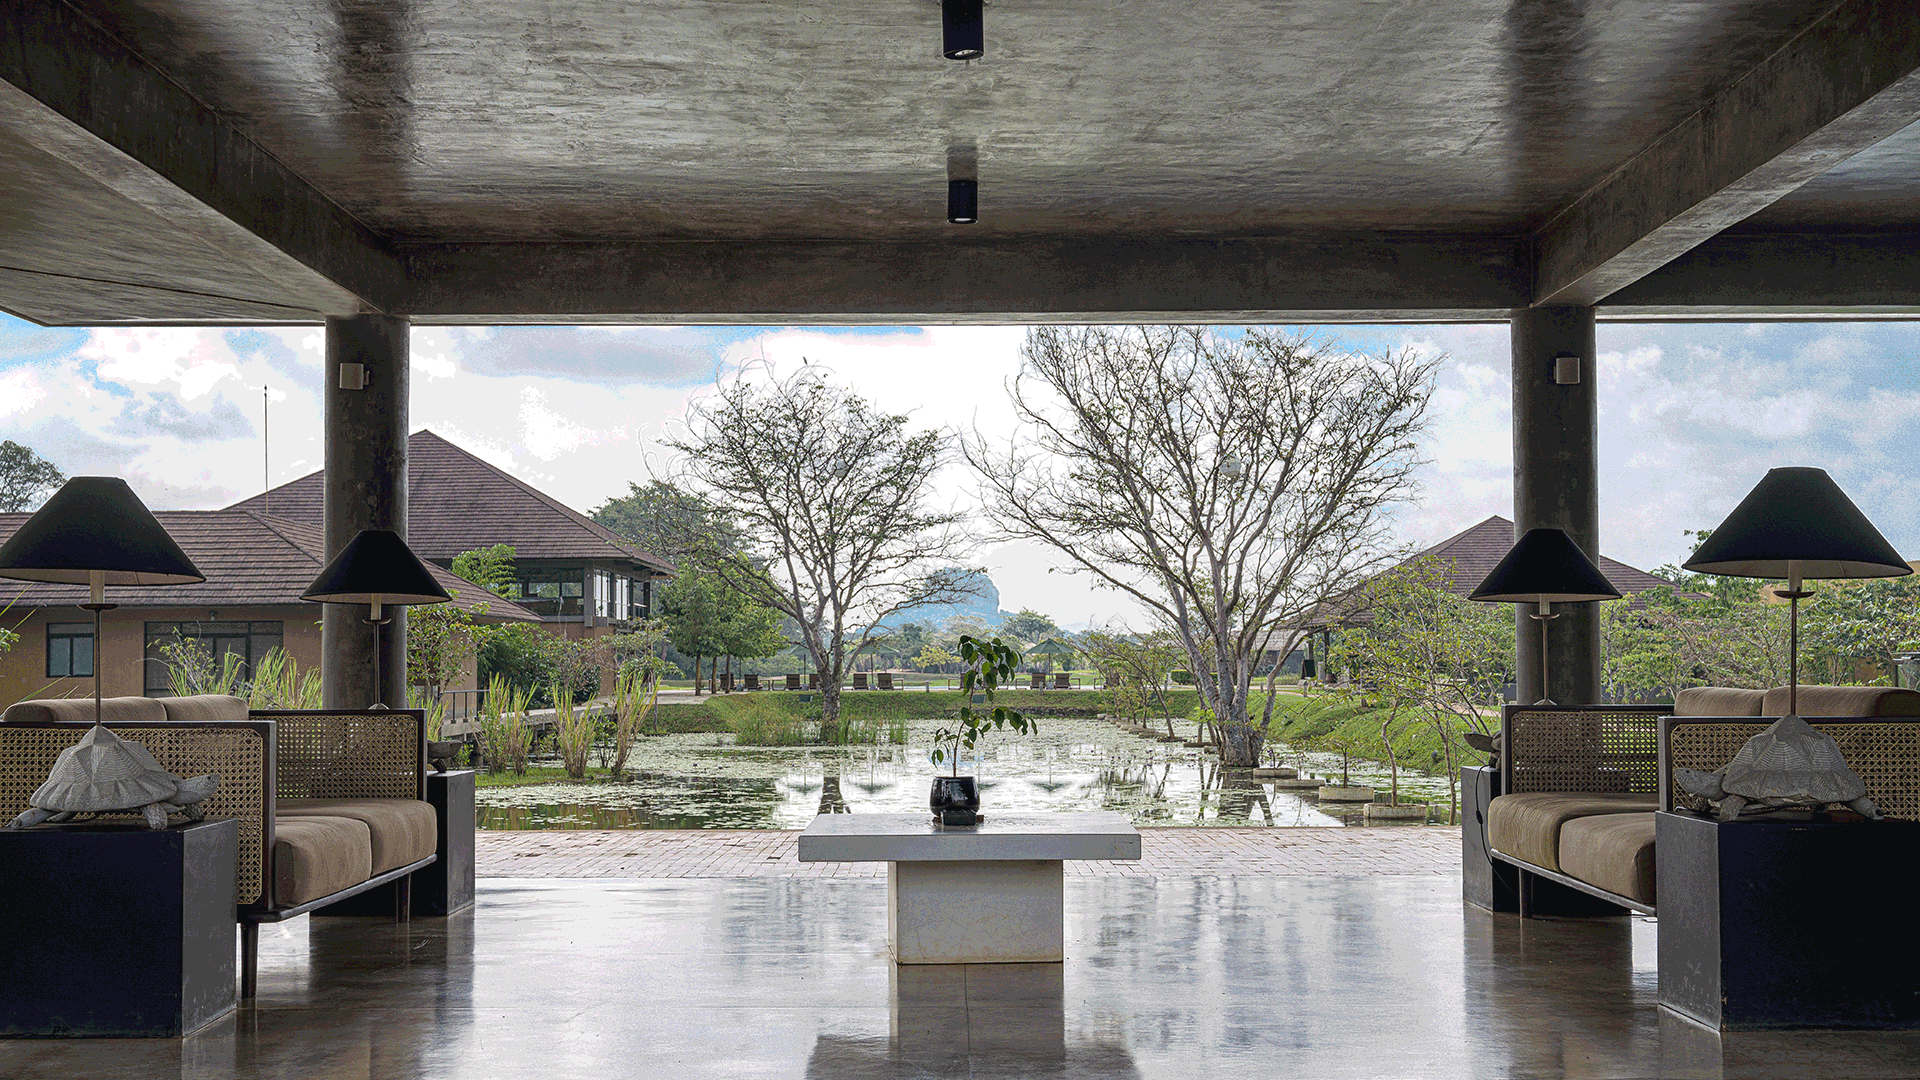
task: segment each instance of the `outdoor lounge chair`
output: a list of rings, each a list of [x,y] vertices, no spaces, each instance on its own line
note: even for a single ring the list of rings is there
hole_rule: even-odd
[[[878,690],[887,691],[895,689],[892,672],[878,672]]]
[[[1068,672],[1055,672],[1053,686],[1056,689],[1070,689],[1070,676]]]
[[[1046,677],[1044,673],[1038,672],[1032,672],[1030,675],[1030,690],[1042,690],[1046,688]]]
[[[789,691],[797,691],[801,689],[801,676],[796,673],[788,673],[785,677],[785,689]]]
[[[868,674],[864,672],[855,672],[852,677],[853,681],[852,688],[857,691],[869,689]]]
[[[762,689],[759,676],[756,674],[749,673],[744,675],[744,687],[747,692],[756,692]]]

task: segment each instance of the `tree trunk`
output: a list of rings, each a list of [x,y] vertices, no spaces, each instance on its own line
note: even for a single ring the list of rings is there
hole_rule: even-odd
[[[820,687],[822,703],[822,714],[820,736],[822,742],[836,744],[840,742],[840,689],[837,678],[830,678],[823,670],[820,681]]]
[[[700,696],[701,691],[703,668],[703,657],[695,654],[694,658],[693,683],[693,690],[696,697]]]
[[[1397,759],[1391,739],[1390,730],[1394,714],[1390,712],[1387,720],[1383,721],[1381,727],[1382,742],[1388,761],[1390,773],[1390,795],[1389,804],[1397,806],[1399,802],[1397,782]]]

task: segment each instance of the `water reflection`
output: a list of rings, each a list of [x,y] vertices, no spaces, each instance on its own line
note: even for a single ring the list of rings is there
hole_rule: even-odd
[[[482,789],[478,798],[481,829],[577,829],[802,828],[817,814],[924,811],[933,767],[902,747],[875,747],[829,754],[817,750],[752,751],[753,766],[773,775],[741,777],[646,771],[624,781]],[[1294,788],[1220,765],[1212,757],[1193,750],[1076,744],[1034,747],[1007,745],[962,769],[978,776],[986,811],[1118,811],[1140,825],[1332,827],[1366,824],[1359,803],[1321,803],[1314,788]],[[1446,821],[1447,789],[1441,777],[1402,777],[1402,795],[1435,804],[1429,820]],[[1384,798],[1385,778],[1355,768],[1355,783],[1373,783]],[[1308,758],[1307,766],[1338,775],[1338,768]]]

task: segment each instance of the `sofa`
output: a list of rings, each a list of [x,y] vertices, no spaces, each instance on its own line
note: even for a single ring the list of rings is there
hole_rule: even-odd
[[[241,828],[235,904],[242,938],[241,999],[248,1002],[256,995],[258,926],[314,911],[391,883],[396,891],[395,918],[405,920],[410,912],[409,878],[437,859],[437,817],[425,796],[425,715],[417,710],[251,711],[243,698],[210,695],[178,698],[114,698],[101,701],[101,719],[121,737],[144,745],[165,768],[179,776],[220,773],[220,788],[202,805],[208,817],[234,817]],[[92,699],[21,701],[0,716],[0,813],[9,819],[23,810],[60,751],[78,741],[95,719]]]
[[[1757,690],[1705,687],[1680,691],[1673,706],[1507,706],[1503,711],[1498,789],[1484,807],[1483,834],[1487,858],[1513,868],[1518,909],[1523,916],[1535,915],[1535,897],[1544,888],[1563,900],[1569,890],[1600,902],[1599,911],[1623,909],[1656,915],[1659,904],[1654,813],[1685,804],[1671,777],[1677,766],[1709,771],[1729,761],[1741,745],[1787,711],[1788,688]],[[1869,794],[1888,817],[1920,821],[1920,693],[1896,687],[1800,687],[1799,713],[1836,738],[1850,765],[1867,784]]]

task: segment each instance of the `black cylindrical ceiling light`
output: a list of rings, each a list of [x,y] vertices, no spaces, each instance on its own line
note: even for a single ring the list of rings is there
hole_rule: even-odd
[[[978,221],[977,194],[977,181],[972,179],[950,179],[948,189],[948,204],[947,221],[956,224],[972,224]]]
[[[942,0],[943,28],[943,42],[942,55],[948,59],[968,61],[981,58],[984,52],[983,0]]]

